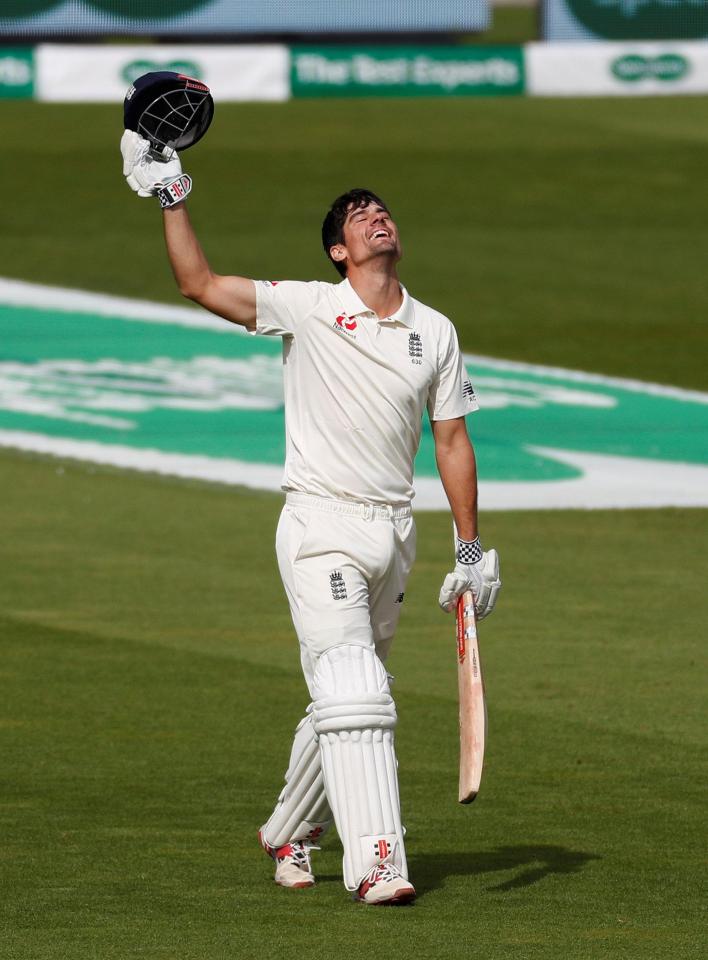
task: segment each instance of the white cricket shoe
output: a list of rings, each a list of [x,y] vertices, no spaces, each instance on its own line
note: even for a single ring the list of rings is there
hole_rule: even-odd
[[[374,905],[400,905],[411,903],[416,897],[415,889],[410,882],[404,879],[397,867],[389,863],[375,865],[368,873],[359,886],[356,896],[358,901]]]
[[[310,856],[310,850],[320,848],[306,841],[294,841],[276,849],[267,844],[259,830],[259,840],[263,848],[276,863],[275,882],[284,887],[296,889],[310,887],[315,884],[315,878],[311,871]]]

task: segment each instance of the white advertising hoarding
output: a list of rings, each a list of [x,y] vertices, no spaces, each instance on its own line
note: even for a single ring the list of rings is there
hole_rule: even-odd
[[[539,96],[616,95],[620,96],[690,94],[708,92],[708,43],[697,42],[592,43],[536,43],[526,45],[527,94]]]
[[[216,101],[284,101],[290,98],[290,61],[288,48],[283,45],[115,45],[67,45],[45,44],[36,48],[36,96],[38,100],[60,102],[121,102],[128,88],[136,77],[151,71],[170,70],[203,80],[210,88]]]

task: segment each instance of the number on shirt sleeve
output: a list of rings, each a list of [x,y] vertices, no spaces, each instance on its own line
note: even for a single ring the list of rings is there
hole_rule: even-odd
[[[456,332],[451,322],[445,318],[445,329],[441,332],[438,348],[438,367],[430,387],[427,404],[428,413],[431,421],[453,419],[464,415],[478,409],[478,405],[472,384],[465,368],[459,348]]]

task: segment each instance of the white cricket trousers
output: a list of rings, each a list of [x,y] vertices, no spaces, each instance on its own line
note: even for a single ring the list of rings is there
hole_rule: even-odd
[[[275,537],[277,557],[300,647],[303,673],[311,695],[314,670],[319,657],[329,648],[347,643],[372,648],[382,662],[386,662],[399,618],[407,581],[415,556],[415,526],[409,506],[380,506],[320,498],[304,494],[288,493]]]
[[[302,668],[312,702],[296,731],[284,786],[272,815],[260,831],[263,842],[272,850],[296,840],[311,841],[322,835],[334,818],[344,850],[343,869],[345,886],[353,891],[376,863],[392,862],[407,876],[398,791],[394,738],[396,712],[384,663],[390,650],[415,552],[415,526],[408,506],[376,506],[288,493],[276,536],[277,557],[300,646]]]

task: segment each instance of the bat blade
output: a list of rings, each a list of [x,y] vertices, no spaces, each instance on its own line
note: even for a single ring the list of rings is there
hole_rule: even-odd
[[[487,717],[485,693],[479,649],[473,596],[471,591],[467,591],[458,599],[457,614],[457,638],[460,740],[460,753],[459,802],[465,804],[472,802],[478,793],[482,774],[486,737]]]

